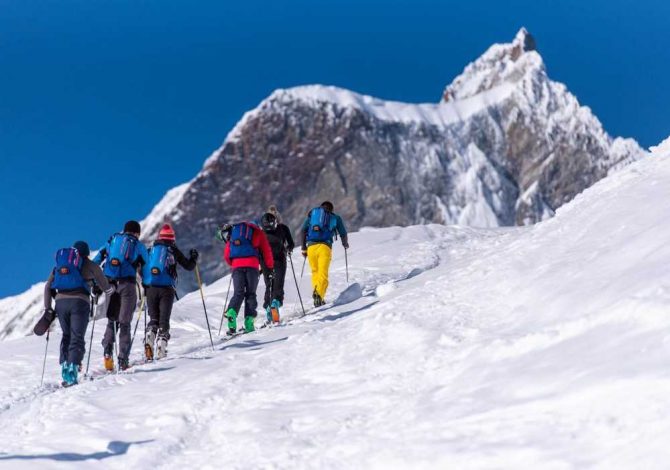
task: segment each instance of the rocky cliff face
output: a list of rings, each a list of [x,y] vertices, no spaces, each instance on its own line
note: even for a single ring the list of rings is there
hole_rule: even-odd
[[[199,248],[203,253],[205,279],[211,281],[225,272],[221,259],[221,247],[212,240],[215,227],[222,222],[258,217],[271,202],[279,206],[292,229],[298,227],[307,210],[328,198],[351,227],[401,225],[432,222],[486,227],[528,224],[553,216],[554,210],[616,168],[644,155],[635,141],[608,137],[597,118],[560,84],[549,79],[533,38],[522,28],[512,43],[494,45],[472,64],[445,89],[441,103],[416,105],[384,101],[333,87],[309,86],[277,91],[244,116],[222,145],[206,162],[202,171],[185,187],[181,188],[179,197],[150,217],[149,240],[163,219],[174,221],[181,246]],[[192,289],[192,281],[181,288]]]

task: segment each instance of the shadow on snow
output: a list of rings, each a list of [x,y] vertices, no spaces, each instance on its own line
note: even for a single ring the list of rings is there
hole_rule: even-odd
[[[143,441],[130,442],[116,441],[109,442],[106,451],[102,451],[85,454],[70,452],[47,454],[23,455],[16,455],[0,454],[0,461],[7,460],[30,460],[45,459],[57,461],[62,461],[73,462],[91,460],[103,460],[108,458],[126,454],[131,445],[136,444],[146,444],[154,440],[145,440]]]

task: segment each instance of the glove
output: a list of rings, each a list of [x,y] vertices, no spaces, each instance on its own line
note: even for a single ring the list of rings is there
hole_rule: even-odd
[[[268,277],[268,280],[272,281],[274,279],[275,275],[274,268],[273,270],[269,270],[267,277]]]
[[[349,237],[343,236],[342,239],[342,244],[345,249],[349,249],[348,238]]]
[[[103,291],[102,290],[98,285],[94,285],[92,291],[93,295],[97,297],[101,295]]]
[[[306,248],[303,248],[301,251],[301,253],[303,257],[307,257],[308,253]]]
[[[197,250],[195,249],[191,249],[190,252],[190,256],[192,260],[197,262],[198,258],[199,258],[199,254]]]

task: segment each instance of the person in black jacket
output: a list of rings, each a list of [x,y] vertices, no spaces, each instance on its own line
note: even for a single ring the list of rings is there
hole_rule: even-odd
[[[271,269],[270,271],[261,259],[261,267],[264,277],[265,286],[266,286],[263,306],[266,311],[266,315],[269,322],[273,322],[271,310],[276,309],[278,317],[279,308],[283,304],[284,298],[284,284],[287,266],[286,261],[287,257],[295,247],[294,242],[289,228],[280,222],[278,218],[272,213],[268,212],[263,215],[261,219],[261,226],[267,237],[271,248],[274,260],[274,278],[270,278]]]
[[[150,318],[145,345],[145,354],[149,360],[153,359],[154,351],[154,342],[157,342],[156,358],[161,359],[167,355],[167,344],[170,337],[170,318],[176,293],[175,288],[177,280],[177,263],[190,272],[195,268],[199,254],[195,249],[190,249],[190,258],[186,258],[175,244],[175,232],[169,224],[164,224],[160,231],[157,239],[149,252],[149,258],[143,278],[146,286],[146,300]]]

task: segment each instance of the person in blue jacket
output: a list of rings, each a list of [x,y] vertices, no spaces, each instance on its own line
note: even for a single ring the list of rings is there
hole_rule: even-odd
[[[137,221],[131,220],[124,225],[124,231],[112,235],[108,241],[99,251],[93,261],[98,264],[104,263],[103,272],[111,284],[116,287],[116,291],[110,300],[107,312],[108,322],[102,342],[104,350],[104,365],[107,370],[114,370],[113,349],[116,340],[115,331],[119,327],[118,367],[123,371],[129,367],[128,359],[131,340],[131,324],[133,313],[136,307],[138,297],[136,275],[149,260],[146,247],[138,240],[142,229]]]
[[[312,209],[308,214],[302,226],[303,233],[302,244],[302,255],[308,258],[312,274],[313,298],[314,306],[317,307],[325,304],[325,296],[329,282],[328,270],[332,257],[332,246],[334,237],[339,233],[344,250],[349,248],[347,232],[341,217],[335,213],[333,204],[329,201],[325,201],[318,207]]]

